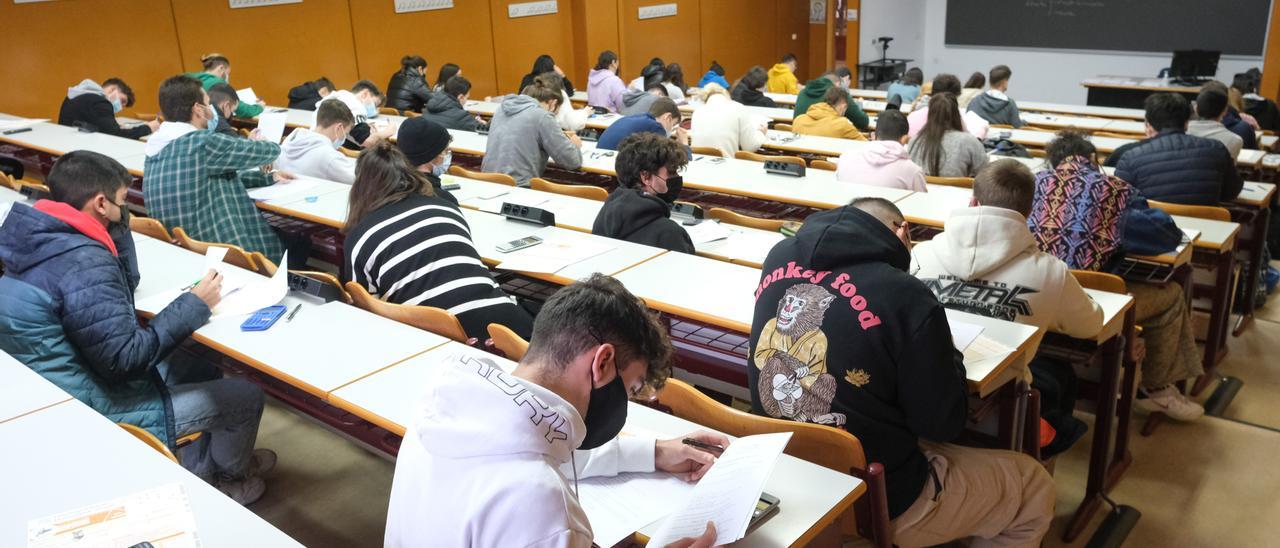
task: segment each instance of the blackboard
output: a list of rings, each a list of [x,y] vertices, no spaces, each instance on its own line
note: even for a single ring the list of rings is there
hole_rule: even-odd
[[[1221,51],[1225,55],[1261,56],[1264,51],[1271,0],[947,0],[945,42],[949,45],[1128,51],[1169,53],[1175,50],[1200,49]]]

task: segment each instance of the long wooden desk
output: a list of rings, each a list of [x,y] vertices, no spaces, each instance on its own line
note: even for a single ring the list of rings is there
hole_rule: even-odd
[[[75,150],[86,150],[100,153],[118,160],[133,176],[141,176],[145,157],[145,144],[139,141],[95,132],[84,132],[72,127],[48,123],[41,123],[32,126],[30,130],[6,135],[0,132],[0,142],[6,143],[55,156],[59,156]]]
[[[1201,87],[1177,84],[1167,78],[1156,78],[1121,76],[1100,76],[1083,80],[1081,85],[1088,89],[1087,104],[1095,106],[1130,108],[1142,108],[1147,97],[1156,93],[1178,93],[1193,102]]]

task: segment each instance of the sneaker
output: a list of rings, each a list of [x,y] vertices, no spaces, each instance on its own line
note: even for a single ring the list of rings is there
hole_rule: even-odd
[[[1204,414],[1204,408],[1199,404],[1189,399],[1172,384],[1161,389],[1147,392],[1147,397],[1137,399],[1134,403],[1138,410],[1147,413],[1160,412],[1176,420],[1187,422],[1196,420]]]
[[[265,492],[265,482],[262,478],[255,476],[249,476],[240,480],[220,482],[217,486],[220,491],[243,506],[249,505],[260,499]]]
[[[251,461],[248,468],[247,475],[252,476],[263,476],[271,471],[277,463],[277,454],[273,451],[269,449],[255,449],[252,454]]]

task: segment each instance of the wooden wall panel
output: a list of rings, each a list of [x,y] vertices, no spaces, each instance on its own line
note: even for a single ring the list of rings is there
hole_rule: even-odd
[[[1280,96],[1280,2],[1272,2],[1272,8],[1266,45],[1264,53],[1263,80],[1260,85],[1259,94],[1269,98],[1276,99]],[[1230,85],[1230,80],[1225,81]]]
[[[575,38],[573,46],[576,65],[572,80],[583,89],[586,89],[588,74],[594,67],[600,53],[606,50],[619,52],[621,48],[619,33],[619,5],[613,1],[591,0],[572,0],[574,36]],[[686,76],[690,73],[686,67]],[[583,84],[577,84],[580,79]]]
[[[182,68],[169,0],[74,0],[21,4],[0,0],[0,27],[5,29],[0,54],[0,83],[0,111],[23,116],[55,119],[67,89],[87,77],[99,82],[114,76],[124,79],[134,90],[137,97],[136,110],[157,112],[157,86],[164,78],[179,73]]]
[[[577,89],[586,90],[586,76],[579,77],[573,53],[573,11],[569,0],[558,0],[558,13],[509,19],[507,5],[523,2],[528,0],[490,0],[494,51],[502,53],[495,56],[495,68],[499,93],[515,93],[524,75],[528,74],[535,59],[542,54],[551,55]]]
[[[750,67],[761,64],[766,70],[781,59],[777,42],[777,34],[767,27],[777,21],[777,0],[701,0],[701,58],[699,74],[703,73],[713,60],[717,61],[726,69],[726,78],[732,83],[745,74]],[[691,72],[686,67],[686,74]]]
[[[794,53],[798,59],[797,76],[801,84],[817,76],[821,72],[815,69],[822,64],[811,62],[808,47],[809,42],[808,5],[808,0],[776,0],[775,39],[776,48],[774,56],[778,58],[787,53]]]
[[[358,79],[347,0],[308,0],[303,3],[250,8],[231,9],[227,0],[174,0],[172,4],[185,71],[201,71],[199,59],[204,54],[215,52],[225,55],[232,62],[231,84],[238,89],[251,86],[260,98],[272,105],[285,105],[289,88],[323,75],[329,77],[337,86],[346,87]],[[384,76],[375,80],[381,87],[387,83]]]
[[[809,23],[809,46],[808,51],[809,75],[810,79],[825,72],[832,65],[833,59],[833,2],[827,2],[827,22],[823,24]],[[806,21],[809,16],[806,9]]]
[[[697,37],[700,30],[700,9],[698,0],[679,0],[675,2],[660,0],[618,0],[619,10],[619,31],[621,43],[621,78],[626,82],[638,77],[641,70],[653,57],[660,57],[667,63],[679,62],[685,69],[687,79],[695,80],[707,69],[701,62],[701,44]],[[643,20],[638,19],[638,7],[676,2],[677,6],[677,16]],[[730,80],[736,77],[730,74]],[[691,71],[689,67],[697,67]]]
[[[434,86],[440,64],[450,62],[460,65],[464,75],[473,85],[472,95],[477,98],[499,93],[497,82],[489,3],[472,1],[455,2],[455,8],[397,14],[391,0],[350,0],[350,12],[355,38],[355,55],[361,77],[369,79],[384,87],[398,67],[400,58],[407,54],[421,55],[429,62],[428,78]]]

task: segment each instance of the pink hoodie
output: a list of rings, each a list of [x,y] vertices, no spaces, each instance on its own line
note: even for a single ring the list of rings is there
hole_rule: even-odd
[[[622,96],[627,90],[626,86],[620,78],[610,70],[605,69],[593,70],[589,73],[588,86],[588,105],[595,107],[603,107],[612,112],[619,112],[622,107]]]
[[[836,177],[839,181],[923,192],[927,192],[923,170],[912,162],[905,146],[896,141],[874,141],[863,147],[859,147],[842,154],[838,161]]]

